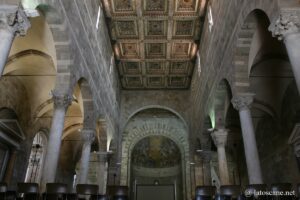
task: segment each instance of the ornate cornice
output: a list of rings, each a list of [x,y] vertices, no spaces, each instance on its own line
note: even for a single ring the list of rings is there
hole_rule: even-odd
[[[245,94],[236,96],[233,97],[231,103],[232,101],[233,106],[235,109],[241,111],[239,110],[244,110],[248,109],[247,110],[251,108],[251,104],[253,103],[254,98],[254,94]]]
[[[279,40],[283,40],[284,38],[285,37],[290,34],[299,33],[300,29],[300,10],[282,10],[280,14],[274,22],[270,25],[269,30],[270,31],[272,32],[273,37],[277,37]]]
[[[95,139],[96,134],[96,130],[94,129],[83,129],[81,133],[82,141],[83,139],[84,143],[88,143],[91,144]]]
[[[221,147],[225,147],[227,142],[228,130],[224,129],[218,129],[214,131],[213,132],[211,135],[215,145],[217,146],[217,148]]]
[[[52,96],[54,104],[54,107],[57,108],[62,108],[67,109],[71,104],[73,99],[71,95],[67,94],[59,94],[58,92],[54,91],[52,91]]]
[[[17,7],[10,9],[0,10],[0,29],[5,29],[18,36],[25,36],[27,32],[31,25],[28,18],[27,17],[23,8],[19,7]]]

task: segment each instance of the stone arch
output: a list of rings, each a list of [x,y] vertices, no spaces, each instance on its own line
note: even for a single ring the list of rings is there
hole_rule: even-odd
[[[178,112],[171,108],[165,106],[157,105],[146,105],[148,106],[144,106],[136,110],[130,114],[126,120],[125,124],[124,125],[125,128],[126,126],[132,117],[134,116],[141,111],[148,109],[155,108],[157,108],[169,111],[173,113],[175,115],[182,121],[186,128],[188,128],[187,122],[184,119]]]
[[[231,97],[232,97],[230,85],[226,79],[222,79],[217,86],[215,92],[214,102],[215,120],[215,126],[216,128],[225,127],[227,113],[230,103]]]
[[[71,88],[72,75],[73,59],[71,43],[71,37],[70,37],[66,18],[62,8],[57,1],[49,0],[38,0],[30,1],[22,0],[22,4],[25,9],[38,10],[40,14],[44,16],[46,21],[48,24],[52,33],[54,44],[55,49],[55,53],[54,64],[56,65],[57,73],[55,89],[58,93],[66,94],[70,94]]]
[[[234,95],[249,92],[250,87],[249,76],[250,69],[249,67],[250,59],[251,55],[250,54],[253,38],[257,30],[258,25],[262,18],[261,17],[259,21],[257,20],[259,16],[265,18],[269,23],[272,18],[278,11],[278,6],[276,2],[269,0],[261,1],[263,0],[255,0],[248,2],[248,1],[244,3],[242,11],[238,19],[236,32],[235,33],[235,38],[237,39],[235,43],[235,49],[233,57],[233,67],[234,72],[233,79],[233,86],[232,91]]]
[[[165,123],[158,121],[156,123],[144,122],[144,124],[140,126],[130,130],[128,134],[123,138],[122,147],[121,172],[121,185],[128,185],[130,180],[130,172],[131,162],[130,164],[132,150],[137,143],[144,138],[150,136],[163,136],[168,138],[175,142],[179,148],[181,152],[182,163],[183,187],[183,193],[186,193],[188,200],[191,194],[190,165],[190,151],[188,137],[185,127],[178,128],[169,123]]]

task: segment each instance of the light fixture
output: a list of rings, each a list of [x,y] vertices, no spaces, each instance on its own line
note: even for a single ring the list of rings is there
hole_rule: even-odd
[[[190,162],[190,165],[195,165],[195,163],[194,162]]]
[[[204,151],[201,149],[198,149],[195,151],[199,153],[202,152]]]

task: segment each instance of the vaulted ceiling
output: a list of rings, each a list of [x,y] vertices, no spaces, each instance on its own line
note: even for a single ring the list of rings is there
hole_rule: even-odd
[[[196,54],[200,38],[200,32],[205,11],[206,0],[104,0],[105,13],[108,20],[117,65],[123,89],[189,89],[194,66]]]

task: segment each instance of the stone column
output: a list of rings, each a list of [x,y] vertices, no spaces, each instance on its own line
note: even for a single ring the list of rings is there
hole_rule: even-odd
[[[30,23],[24,11],[21,7],[13,6],[6,6],[4,5],[0,7],[0,51],[1,49],[0,56],[0,76],[2,76],[10,51],[15,36],[25,36],[27,31],[30,27]]]
[[[81,135],[82,133],[83,144],[81,158],[80,163],[79,182],[81,184],[87,184],[88,173],[89,169],[89,164],[91,152],[91,145],[92,143],[95,139],[96,132],[95,129],[87,129],[83,128]]]
[[[237,96],[232,99],[232,103],[235,109],[239,111],[240,120],[242,131],[244,147],[247,166],[249,180],[250,184],[262,184],[263,182],[262,174],[261,169],[259,157],[255,136],[251,114],[250,107],[253,101],[253,94],[246,94],[238,96]]]
[[[98,165],[97,174],[97,178],[99,189],[99,194],[106,194],[106,189],[108,174],[108,160],[109,158],[107,152],[100,152],[98,155]]]
[[[12,150],[8,164],[5,175],[4,179],[4,183],[5,181],[8,185],[9,184],[11,180],[13,175],[14,167],[17,155],[17,150]]]
[[[52,92],[53,96],[54,105],[54,109],[51,127],[48,143],[44,166],[42,177],[42,191],[44,191],[46,183],[56,182],[55,181],[55,179],[58,162],[60,152],[61,142],[63,132],[65,117],[65,113],[70,104],[71,106],[72,99],[71,95],[65,94],[58,94],[56,91]]]
[[[211,152],[209,151],[204,151],[200,153],[202,154],[201,155],[203,163],[203,174],[204,180],[203,178],[204,185],[209,186],[213,185],[212,184],[211,171],[211,167],[210,163],[212,158]]]
[[[227,141],[227,137],[228,133],[226,129],[217,129],[219,130],[215,130],[211,135],[215,145],[216,145],[218,153],[218,160],[219,170],[220,180],[222,185],[229,185],[229,177],[228,166],[226,157],[226,153],[225,148]]]
[[[299,93],[300,95],[300,39],[300,11],[299,7],[297,11],[297,9],[288,9],[282,10],[280,15],[277,20],[272,23],[269,28],[269,29],[272,33],[275,38],[276,36],[279,40],[283,40],[285,44],[290,61],[296,82]]]

